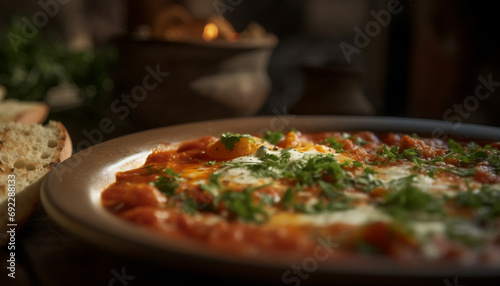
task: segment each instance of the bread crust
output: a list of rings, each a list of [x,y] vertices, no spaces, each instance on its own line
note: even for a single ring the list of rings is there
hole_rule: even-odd
[[[60,143],[62,147],[61,148],[59,158],[60,156],[60,162],[61,162],[67,159],[72,155],[73,151],[72,141],[70,135],[67,130],[65,126],[60,122],[58,122],[58,125],[60,129],[63,134],[64,139]]]
[[[16,233],[23,228],[26,223],[40,204],[40,188],[43,181],[49,172],[53,169],[55,164],[62,162],[71,156],[73,151],[71,138],[64,125],[60,122],[50,122],[43,128],[52,128],[57,127],[58,132],[57,143],[54,150],[55,154],[50,158],[50,164],[47,164],[45,160],[42,167],[42,160],[36,164],[40,170],[37,178],[29,177],[29,171],[25,171],[21,170],[16,176],[15,217],[15,227]],[[7,193],[7,181],[0,182],[0,191],[3,198],[0,202],[0,247],[6,246],[11,236],[3,237],[11,227],[6,225],[10,222],[8,212],[9,203]],[[28,156],[26,150],[21,150],[22,146],[17,150],[1,150],[2,144],[0,144],[0,150],[9,154],[3,154],[0,151],[0,174],[7,179],[9,174],[14,174],[15,167],[2,162],[2,155],[5,156],[15,154],[17,160],[24,160]],[[8,127],[4,129],[5,133],[12,133],[3,136],[15,136],[12,129],[19,128],[18,132],[26,132],[24,128],[28,128],[32,124],[17,123],[9,123]],[[42,142],[50,138],[37,138]],[[20,184],[24,180],[30,182],[29,184]],[[17,185],[22,185],[21,189],[18,189]],[[0,143],[2,139],[0,135]],[[30,143],[35,144],[35,142]]]

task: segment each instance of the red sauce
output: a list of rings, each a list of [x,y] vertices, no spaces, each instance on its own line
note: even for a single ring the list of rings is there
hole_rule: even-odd
[[[296,179],[286,177],[276,180],[279,184],[264,185],[252,191],[249,199],[254,207],[265,208],[267,203],[273,205],[272,211],[265,222],[243,222],[230,211],[238,206],[227,205],[214,188],[210,188],[209,182],[212,173],[224,167],[223,161],[242,156],[261,147],[262,143],[247,140],[244,146],[237,146],[231,150],[222,150],[223,146],[218,138],[208,136],[185,142],[179,145],[156,150],[149,155],[144,165],[140,168],[117,173],[115,182],[102,192],[102,205],[111,212],[132,223],[147,227],[160,234],[181,239],[189,238],[205,243],[213,247],[247,255],[257,255],[271,252],[298,253],[304,256],[311,255],[318,245],[317,237],[334,237],[339,246],[339,252],[360,253],[364,245],[369,245],[376,254],[402,258],[420,255],[420,246],[415,237],[389,222],[373,222],[360,227],[343,223],[336,223],[325,226],[297,224],[273,224],[273,214],[297,213],[299,204],[305,204],[312,199],[320,198],[324,190],[317,184],[303,186],[295,190],[290,200],[296,204],[293,209],[283,198],[298,185]],[[442,169],[446,166],[464,167],[458,156],[447,156],[447,143],[437,139],[411,137],[407,134],[360,131],[351,133],[337,132],[304,133],[290,132],[275,146],[287,148],[323,143],[327,139],[333,137],[342,145],[342,150],[336,150],[355,161],[361,162],[365,166],[347,165],[341,167],[355,178],[363,175],[366,167],[387,166],[414,166],[414,159],[402,156],[407,149],[415,150],[420,160],[432,160],[443,157],[443,161],[434,165]],[[469,163],[465,167],[474,169],[476,173],[468,178],[480,184],[491,184],[500,183],[500,177],[491,164],[486,161]],[[350,185],[343,192],[367,196],[352,205],[371,204],[378,206],[391,191],[382,185],[377,185],[367,192]],[[463,177],[443,170],[436,173],[435,178],[461,189],[466,188]],[[440,243],[446,246],[442,259],[447,259],[463,252],[462,246],[455,247],[439,236]],[[231,182],[221,182],[230,186],[235,193],[243,194],[247,188]],[[335,175],[321,175],[321,181],[335,182]],[[396,154],[384,154],[383,145],[388,150],[395,146]],[[164,190],[156,184],[160,178],[164,178],[166,186]],[[467,213],[467,209],[450,212],[458,215]],[[449,203],[446,208],[455,209],[457,204]],[[498,149],[499,143],[495,142],[490,145]],[[422,169],[421,174],[426,174],[431,171]],[[334,202],[334,198],[326,198],[327,202]],[[199,180],[206,182],[204,186],[200,185]],[[169,190],[169,183],[175,188]],[[170,174],[167,169],[177,174]]]

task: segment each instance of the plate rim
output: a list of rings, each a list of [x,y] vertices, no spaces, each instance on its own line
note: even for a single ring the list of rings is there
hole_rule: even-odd
[[[151,253],[159,250],[174,256],[183,256],[189,259],[197,259],[212,260],[225,265],[234,263],[257,268],[273,269],[281,271],[288,266],[279,263],[263,263],[256,261],[233,259],[229,257],[215,257],[209,252],[199,252],[197,247],[194,252],[186,252],[184,248],[180,251],[173,249],[171,245],[165,244],[168,251],[164,248],[148,247],[147,252],[144,243],[116,233],[112,233],[85,220],[71,212],[68,213],[69,202],[64,202],[64,197],[57,197],[65,191],[56,181],[61,181],[58,172],[78,160],[88,165],[90,160],[96,156],[95,149],[98,155],[104,154],[117,145],[121,145],[131,141],[145,142],[163,133],[163,137],[173,137],[169,132],[204,128],[203,133],[211,133],[214,127],[219,129],[228,124],[235,124],[241,127],[231,129],[245,128],[244,124],[262,122],[269,122],[273,120],[286,120],[290,123],[303,123],[308,121],[319,122],[330,125],[332,121],[338,121],[343,124],[349,122],[354,125],[365,123],[369,126],[379,124],[390,124],[381,128],[386,132],[392,123],[401,128],[411,128],[417,126],[426,126],[427,130],[431,127],[452,131],[452,135],[463,133],[466,135],[482,133],[488,139],[500,140],[500,128],[491,126],[463,123],[457,128],[452,128],[454,123],[430,119],[377,116],[302,116],[253,116],[192,122],[155,128],[125,135],[94,145],[87,150],[83,150],[74,154],[67,160],[57,165],[47,176],[42,185],[41,192],[41,199],[42,205],[53,220],[75,235],[99,247],[111,247],[113,251],[140,259],[146,252]],[[335,268],[319,268],[318,271],[326,275],[343,273],[363,275],[420,276],[440,276],[460,273],[461,276],[490,276],[498,273],[499,268],[471,267],[431,268],[424,272],[420,269],[416,272],[410,269],[398,269],[399,273],[394,273],[393,264],[391,268],[381,267],[354,269],[340,265]],[[145,145],[135,147],[136,149],[127,151],[127,147],[120,146],[115,154],[110,154],[113,158],[137,152],[141,149],[145,154],[165,139],[156,139]],[[131,245],[143,248],[136,251],[123,251]],[[179,140],[187,140],[185,133],[173,136]],[[71,180],[75,178],[75,174],[71,173],[62,178]],[[127,225],[126,228],[137,230],[136,226]],[[108,212],[108,219],[114,216]],[[196,138],[196,136],[186,136],[190,138]],[[84,191],[77,188],[78,193]],[[92,213],[94,219],[97,213]],[[118,222],[117,217],[112,218]],[[255,127],[249,126],[248,130]],[[160,258],[157,262],[163,262]],[[378,261],[388,261],[383,259]]]

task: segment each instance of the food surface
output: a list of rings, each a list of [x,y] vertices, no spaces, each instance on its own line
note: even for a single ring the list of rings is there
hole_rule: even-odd
[[[140,168],[116,173],[116,181],[102,192],[101,201],[104,208],[125,220],[142,227],[169,238],[182,240],[191,239],[214,249],[248,257],[267,255],[293,258],[316,257],[320,248],[322,263],[348,257],[377,256],[406,261],[445,261],[469,264],[473,263],[500,264],[500,142],[459,138],[444,140],[427,137],[421,134],[386,133],[369,131],[304,133],[299,130],[284,132],[268,132],[263,135],[224,133],[219,137],[207,136],[184,142],[166,143],[155,149]]]

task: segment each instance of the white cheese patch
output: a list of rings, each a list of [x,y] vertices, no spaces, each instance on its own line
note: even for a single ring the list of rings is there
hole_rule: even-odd
[[[421,252],[424,257],[431,259],[440,258],[438,257],[442,256],[442,247],[440,246],[436,243],[432,241],[426,241],[421,244],[422,247]]]
[[[286,152],[290,154],[290,156],[288,160],[290,162],[301,161],[305,161],[310,157],[308,156],[320,154],[325,155],[325,154],[318,151],[314,149],[311,149],[307,151],[298,151],[293,149]],[[278,151],[270,150],[264,150],[265,154],[272,154],[281,158],[282,156],[282,150],[276,150]],[[244,156],[247,157],[253,157],[255,154],[251,156]],[[239,159],[240,158],[237,158],[232,161]],[[239,157],[242,158],[244,157]]]
[[[411,167],[407,166],[394,166],[390,167],[384,167],[374,168],[377,173],[374,178],[379,179],[387,188],[391,181],[396,180],[412,175]],[[420,174],[415,176],[412,182],[413,186],[425,192],[428,192],[437,190],[442,192],[449,188],[448,184],[442,183],[426,175]]]
[[[370,196],[368,194],[359,192],[344,192],[345,196],[349,198],[358,199],[366,199]]]
[[[216,172],[216,173],[221,174],[221,180],[228,180],[238,184],[250,185],[265,184],[270,182],[270,178],[260,178],[253,175],[252,172],[243,166],[238,166],[239,165],[249,165],[262,163],[262,161],[257,157],[251,155],[249,156],[245,156],[239,157],[229,161],[230,166],[227,166]],[[237,167],[231,166],[231,163],[234,163]]]
[[[436,235],[437,234],[441,235],[445,233],[445,225],[443,222],[435,221],[431,221],[429,222],[413,222],[411,223],[411,227],[415,232],[418,238],[424,239],[430,236]]]
[[[235,183],[249,185],[260,185],[269,183],[274,180],[271,178],[263,178],[255,176],[253,173],[244,166],[263,163],[261,159],[254,154],[250,155],[242,156],[231,160],[226,163],[229,165],[216,172],[221,173],[221,180],[229,180]],[[289,162],[302,161],[300,160],[306,161],[309,156],[316,154],[324,154],[315,150],[301,152],[294,150],[289,150],[290,155]],[[281,157],[281,151],[264,150],[265,152]],[[281,170],[272,169],[279,174]]]
[[[386,186],[390,181],[400,179],[407,176],[411,175],[410,167],[406,166],[394,166],[390,167],[378,167],[373,169],[377,172],[376,177],[376,178],[383,182]]]
[[[291,156],[290,156],[289,160],[290,162],[301,161],[307,161],[308,158],[310,158],[310,156],[318,154],[324,154],[320,152],[315,150],[301,152],[294,150],[290,150],[289,152]]]
[[[380,221],[388,222],[391,221],[391,217],[379,210],[372,206],[368,205],[361,205],[354,208],[342,211],[328,212],[313,215],[303,214],[298,215],[297,224],[309,224],[319,226],[325,226],[337,223],[342,223],[356,225],[360,225],[371,222]]]
[[[242,163],[255,164],[262,163],[262,159],[261,161],[258,157],[253,156],[249,155],[251,156],[244,156],[233,159],[228,162],[235,163]]]
[[[425,175],[420,174],[416,176],[413,182],[413,186],[414,186],[423,191],[430,191],[431,187],[432,187],[435,180],[430,177]]]
[[[260,178],[253,175],[251,171],[243,167],[236,168],[229,168],[223,169],[219,171],[221,175],[222,180],[229,180],[233,182],[238,184],[251,185],[259,185],[266,184],[272,181],[272,178]]]

